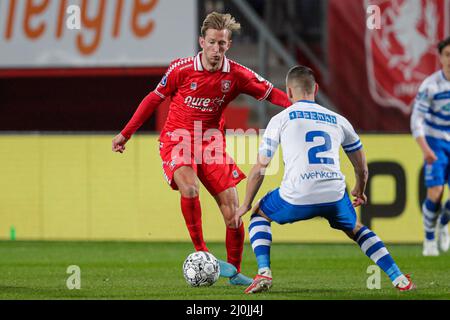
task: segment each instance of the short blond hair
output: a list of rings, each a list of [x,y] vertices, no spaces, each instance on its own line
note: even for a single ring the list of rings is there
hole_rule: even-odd
[[[201,29],[201,36],[204,38],[208,29],[222,30],[227,29],[230,33],[230,39],[233,32],[239,31],[241,27],[240,23],[236,22],[235,18],[230,15],[232,14],[223,14],[215,12],[211,12],[213,13],[208,14],[203,22]]]

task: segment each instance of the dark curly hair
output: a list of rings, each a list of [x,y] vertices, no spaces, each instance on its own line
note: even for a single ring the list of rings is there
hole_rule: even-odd
[[[447,38],[439,42],[437,48],[438,46],[439,54],[442,54],[442,52],[446,46],[450,45],[450,37]]]

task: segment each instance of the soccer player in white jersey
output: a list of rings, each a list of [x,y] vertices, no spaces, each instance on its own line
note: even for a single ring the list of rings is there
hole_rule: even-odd
[[[441,211],[441,204],[445,184],[449,183],[450,165],[450,37],[438,43],[438,47],[442,69],[429,76],[420,87],[415,102],[411,118],[411,131],[423,153],[425,163],[424,177],[427,190],[426,198],[422,206],[425,235],[423,246],[423,256],[439,256],[438,243],[442,251],[449,251],[450,239],[447,225],[450,217],[450,200],[447,200]],[[438,242],[435,238],[436,225],[438,225]],[[440,212],[442,212],[441,218],[439,219]]]
[[[368,176],[368,170],[361,142],[350,123],[342,116],[313,102],[318,89],[312,70],[303,66],[295,66],[289,72],[286,80],[288,96],[293,105],[273,117],[269,123],[260,146],[257,163],[249,172],[245,199],[242,205],[236,212],[236,220],[251,210],[253,201],[264,179],[264,172],[280,143],[285,167],[284,176],[280,187],[266,194],[253,209],[249,228],[250,240],[258,265],[258,274],[244,293],[255,293],[268,290],[272,284],[272,273],[270,267],[271,221],[282,224],[305,220],[318,216],[326,218],[332,228],[342,230],[361,247],[362,251],[376,263],[389,277],[395,287],[402,291],[410,290],[416,288],[409,276],[402,273],[381,240],[375,233],[356,221],[355,207],[366,203],[365,189]],[[341,144],[355,169],[356,184],[351,193],[355,198],[352,203],[346,193],[345,178],[340,170],[339,149]]]

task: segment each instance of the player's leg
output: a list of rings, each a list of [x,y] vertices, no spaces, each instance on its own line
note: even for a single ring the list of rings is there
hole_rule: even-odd
[[[244,225],[235,226],[234,219],[235,212],[239,205],[239,200],[235,186],[245,178],[245,174],[240,170],[229,155],[225,151],[225,144],[223,148],[214,149],[216,156],[212,159],[207,159],[198,165],[198,177],[207,190],[215,199],[224,218],[226,226],[226,238],[227,258],[230,263],[219,260],[221,267],[221,276],[230,278],[230,284],[246,285],[252,280],[242,275],[239,271],[242,258],[242,253],[245,236]],[[203,158],[207,153],[205,148]]]
[[[174,171],[174,180],[178,188],[181,195],[181,209],[192,241],[196,251],[208,251],[203,237],[202,226],[202,215],[199,197],[199,182],[196,174],[192,167],[187,166],[183,166]]]
[[[272,285],[272,272],[270,268],[270,251],[272,242],[271,221],[260,208],[258,203],[252,211],[249,227],[249,232],[250,242],[257,261],[258,269],[258,273],[253,280],[252,284],[244,291],[248,294],[267,291]]]
[[[438,185],[427,188],[427,197],[423,203],[422,207],[425,236],[423,244],[423,252],[422,252],[424,256],[435,256],[439,255],[437,241],[435,237],[436,228],[439,215],[441,211],[441,202],[444,188],[442,185]]]
[[[441,209],[441,203],[445,182],[448,176],[448,166],[449,160],[445,151],[447,147],[447,142],[444,143],[440,140],[429,137],[425,137],[427,142],[437,157],[437,160],[430,164],[425,163],[424,168],[424,182],[427,189],[427,197],[422,206],[423,220],[425,235],[423,245],[423,256],[435,256],[439,255],[438,246],[435,234],[437,222]]]
[[[324,208],[325,212],[324,216],[329,222],[331,227],[335,229],[341,230],[345,233],[360,246],[361,250],[389,276],[394,286],[402,290],[408,290],[413,288],[414,286],[407,276],[402,273],[394,261],[392,257],[382,241],[374,232],[356,221],[356,213],[351,201],[346,193],[341,201],[336,202],[331,210]]]
[[[266,194],[258,203],[253,210],[250,222],[249,231],[252,248],[255,254],[258,266],[258,274],[254,279],[252,284],[244,291],[247,293],[254,293],[266,291],[272,286],[272,272],[270,268],[270,253],[272,241],[271,222],[275,222],[279,224],[293,223],[298,221],[307,220],[321,215],[322,210],[322,206],[312,205],[294,205],[287,202],[281,197],[279,187]]]
[[[448,223],[450,219],[450,199],[448,199],[442,211],[441,216],[438,223],[438,237],[439,247],[443,252],[447,252],[449,250],[450,244],[450,237],[448,227]]]
[[[258,265],[258,273],[255,277],[252,284],[245,291],[245,293],[256,293],[268,290],[272,285],[272,276],[270,256],[271,250],[272,239],[271,222],[273,221],[279,224],[291,223],[302,220],[307,220],[319,215],[319,209],[315,205],[305,206],[293,205],[282,199],[279,188],[268,192],[258,203],[253,210],[249,227],[249,232],[250,240]]]
[[[242,257],[243,245],[245,238],[244,226],[242,222],[239,226],[235,226],[235,212],[239,206],[239,202],[236,187],[232,187],[225,190],[214,196],[214,197],[222,214],[226,228],[226,239],[227,261],[235,266],[238,272],[240,272]]]
[[[190,141],[171,139],[176,136],[173,132],[171,135],[162,134],[160,138],[160,154],[163,166],[164,176],[173,190],[179,190],[181,197],[180,203],[183,216],[194,246],[197,251],[208,251],[203,238],[202,225],[201,216],[202,218],[201,208],[199,198],[199,184],[197,176],[197,165],[194,160],[191,152],[189,152],[191,145]]]
[[[227,261],[236,268],[236,273],[230,279],[230,284],[243,285],[249,285],[253,281],[249,278],[241,274],[241,267],[242,257],[245,235],[244,225],[242,221],[239,226],[236,226],[235,221],[235,213],[239,205],[239,200],[236,187],[231,187],[214,196],[215,199],[223,216],[226,227],[226,239]],[[221,268],[227,268],[227,265],[221,262]]]
[[[350,230],[343,230],[347,235],[359,245],[362,251],[388,275],[394,287],[395,287],[402,291],[407,291],[415,288],[415,286],[410,279],[409,276],[402,273],[382,241],[375,233],[365,226],[359,223],[356,223],[354,228]]]
[[[437,227],[438,241],[439,249],[444,252],[448,252],[450,245],[450,236],[448,228],[448,223],[450,219],[450,199],[447,200],[441,211],[441,214],[438,223]],[[446,178],[448,186],[450,186],[450,162],[447,166]],[[447,149],[447,152],[450,152],[450,150]]]
[[[253,208],[249,226],[249,232],[250,242],[257,261],[258,270],[258,274],[263,275],[267,275],[271,277],[270,262],[270,252],[272,241],[272,237],[271,224],[272,220],[266,216],[260,208],[259,203]]]

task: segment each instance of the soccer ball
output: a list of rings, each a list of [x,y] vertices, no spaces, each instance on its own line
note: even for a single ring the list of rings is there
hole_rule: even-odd
[[[185,279],[188,284],[194,287],[203,286],[209,286],[213,284],[218,280],[220,273],[220,266],[218,261],[211,253],[203,251],[199,251],[190,254],[185,260],[183,266],[183,274]]]

